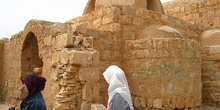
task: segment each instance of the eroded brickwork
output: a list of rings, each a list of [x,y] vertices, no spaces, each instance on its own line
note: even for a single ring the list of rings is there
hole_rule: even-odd
[[[46,101],[47,106],[49,110],[68,110],[72,109],[83,110],[91,110],[91,104],[101,103],[100,104],[106,105],[108,97],[107,91],[108,86],[103,77],[102,74],[108,66],[114,64],[119,66],[125,71],[131,91],[132,99],[136,110],[151,109],[196,109],[200,107],[202,103],[202,88],[201,71],[207,70],[202,66],[207,62],[203,58],[204,53],[201,38],[202,33],[207,30],[212,30],[216,28],[208,27],[202,25],[192,24],[186,21],[182,20],[143,8],[130,5],[116,6],[107,5],[105,7],[95,10],[80,17],[72,19],[65,23],[58,23],[36,20],[32,20],[26,24],[25,29],[21,32],[13,37],[8,41],[4,43],[4,47],[0,48],[3,52],[2,57],[2,70],[1,74],[3,82],[3,102],[19,106],[22,96],[22,92],[18,89],[21,84],[20,78],[28,72],[33,70],[35,66],[42,67],[42,75],[46,77],[47,81],[43,94]],[[213,60],[215,67],[219,63]]]
[[[170,15],[184,20],[189,21],[192,23],[200,23],[207,26],[220,26],[219,16],[220,12],[220,1],[218,0],[173,0],[173,2],[168,3],[164,4],[164,8],[166,13]]]

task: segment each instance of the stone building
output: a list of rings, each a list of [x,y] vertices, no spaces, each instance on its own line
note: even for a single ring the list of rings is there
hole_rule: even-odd
[[[202,33],[199,37],[199,41],[203,51],[202,52],[202,64],[201,64],[203,88],[203,100],[205,103],[209,103],[216,106],[216,105],[219,106],[220,98],[220,70],[219,66],[220,66],[219,60],[220,53],[219,48],[220,50],[220,28],[219,30],[220,22],[220,1],[218,0],[176,0],[169,3],[164,4],[164,7],[167,14],[174,17],[187,21],[191,22],[193,25],[197,25],[201,28],[206,28],[206,31],[202,32]],[[213,29],[211,29],[207,27],[211,27]]]
[[[217,28],[196,23],[192,23],[164,14],[163,6],[159,0],[131,0],[128,2],[125,0],[89,0],[81,17],[75,18],[63,23],[51,22],[39,20],[32,20],[27,23],[24,30],[12,36],[10,40],[4,39],[0,39],[0,88],[1,100],[5,103],[18,106],[24,94],[18,88],[22,85],[19,79],[37,67],[42,67],[42,75],[46,77],[47,81],[45,89],[43,92],[49,110],[91,110],[91,104],[101,104],[106,105],[108,97],[107,92],[108,86],[103,77],[102,74],[109,65],[117,65],[122,68],[125,72],[129,85],[135,110],[162,109],[184,109],[182,108],[198,109],[202,103],[202,89],[204,90],[203,95],[205,101],[219,103],[219,71],[218,54],[220,53],[217,41],[210,38],[211,37],[217,38],[219,31],[213,30]]]

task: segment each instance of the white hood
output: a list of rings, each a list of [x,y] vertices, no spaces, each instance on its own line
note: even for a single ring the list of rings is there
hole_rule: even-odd
[[[123,70],[121,70],[118,66],[112,65],[113,66],[109,66],[103,74],[103,75],[105,79],[109,85],[108,92],[109,97],[108,102],[108,107],[109,109],[109,104],[114,95],[114,94],[118,93],[127,101],[130,106],[130,109],[133,110],[133,105],[131,99],[131,97],[127,81],[124,73]]]

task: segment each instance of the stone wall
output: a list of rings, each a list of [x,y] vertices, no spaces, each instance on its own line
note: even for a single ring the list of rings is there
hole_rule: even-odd
[[[156,50],[158,49],[149,50],[142,48],[139,50],[129,50],[133,48],[127,47],[127,42],[135,42],[132,45],[138,46],[143,45],[138,41],[135,40],[144,40],[152,38],[160,39],[162,37],[169,39],[177,37],[180,33],[182,37],[186,39],[192,39],[181,42],[185,44],[187,41],[189,44],[188,46],[192,47],[199,46],[199,42],[197,42],[202,31],[209,28],[199,25],[193,25],[184,21],[168,16],[143,9],[139,8],[135,8],[128,6],[116,6],[112,7],[109,7],[99,10],[94,11],[81,17],[70,20],[68,23],[72,23],[85,22],[88,24],[88,28],[96,30],[103,30],[113,32],[117,35],[112,38],[110,38],[111,34],[104,34],[98,37],[100,38],[105,37],[105,39],[109,38],[107,44],[101,45],[107,48],[100,49],[100,45],[97,47],[95,42],[99,42],[99,39],[94,39],[94,47],[96,50],[100,51],[100,64],[101,68],[100,71],[102,74],[108,63],[114,64],[114,58],[120,61],[118,64],[125,72],[128,79],[128,83],[131,84],[132,98],[135,105],[134,105],[137,110],[147,109],[154,108],[162,108],[162,106],[168,108],[176,108],[191,107],[195,108],[201,105],[201,90],[200,65],[200,57],[195,58],[190,64],[197,65],[198,70],[190,69],[188,68],[191,74],[184,75],[184,77],[178,77],[174,80],[170,82],[164,82],[167,83],[174,84],[174,82],[179,80],[178,78],[183,79],[181,84],[176,86],[180,87],[184,86],[186,89],[188,84],[184,85],[184,79],[190,82],[196,84],[191,87],[191,91],[196,90],[198,93],[189,93],[186,97],[182,94],[185,97],[180,97],[176,99],[173,96],[173,99],[160,95],[153,92],[149,92],[150,96],[152,95],[152,97],[141,97],[140,92],[140,88],[133,83],[137,76],[131,74],[138,71],[136,70],[131,70],[131,64],[135,64],[135,61],[140,62],[133,69],[140,66],[143,62],[147,62],[149,65],[154,62],[152,58],[154,54],[159,55],[163,55],[164,51]],[[106,99],[107,94],[105,93],[107,89],[106,84],[100,82],[100,96]],[[149,85],[156,82],[151,81],[147,72],[145,71],[144,75],[143,80],[149,80],[149,82],[145,82],[143,81],[142,85]],[[165,26],[165,29],[161,28],[162,31],[158,32],[157,30],[149,28],[154,25],[161,27]],[[185,54],[183,51],[182,55],[192,55],[191,53],[194,53],[194,49],[190,52],[188,50]],[[190,67],[183,58],[179,63],[186,66],[187,65]],[[108,50],[112,47],[113,50],[120,50],[120,52],[114,53]],[[175,67],[179,64],[173,63],[175,58],[170,61]],[[168,102],[172,99],[174,101],[173,104],[164,102],[165,100]],[[161,56],[161,62],[168,59]],[[201,54],[199,48],[197,48],[197,55]],[[159,59],[155,61],[155,65],[160,63]],[[168,34],[168,33],[177,32],[177,35]],[[160,87],[154,91],[163,91]],[[125,58],[132,59],[134,56],[134,60],[129,60]],[[107,100],[103,100],[102,103],[107,102]],[[160,42],[170,42],[165,40]],[[185,101],[190,103],[180,103]],[[185,68],[184,70],[182,67],[183,71],[188,70]],[[101,64],[105,62],[105,66]],[[138,80],[142,78],[138,76]],[[103,81],[103,77],[101,77],[101,81]],[[127,58],[126,55],[131,55]],[[146,55],[148,55],[149,53],[149,59]],[[108,62],[104,61],[108,59]],[[188,78],[189,75],[192,78]],[[190,43],[188,42],[193,42],[195,43]],[[111,42],[111,39],[114,40]],[[174,92],[174,89],[171,91]],[[163,43],[160,45],[164,45]],[[148,41],[151,42],[151,40]]]
[[[198,41],[190,40],[179,38],[160,38],[155,39],[141,40],[129,41],[126,43],[127,53],[125,57],[124,66],[126,72],[130,82],[133,82],[130,86],[131,91],[133,96],[133,102],[137,110],[142,110],[146,108],[168,109],[181,108],[196,108],[200,106],[202,102],[201,91],[202,89],[200,64],[201,62],[200,46]]]
[[[174,17],[188,21],[189,21],[192,23],[200,23],[206,26],[220,26],[219,13],[220,15],[220,1],[218,0],[173,0],[173,1],[163,4],[164,5],[164,9],[167,14]]]
[[[220,30],[218,29],[214,29],[216,30],[208,30],[203,32],[200,37],[200,41],[203,49],[202,54],[202,72],[203,90],[203,100],[205,103],[209,103],[215,105],[215,106],[219,106],[220,98],[220,84],[219,86],[220,80],[220,72],[219,68],[220,64],[219,62],[220,46],[219,40]]]
[[[202,54],[202,71],[203,91],[203,101],[206,103],[210,103],[218,106],[219,100],[220,100],[219,95],[219,84],[218,86],[219,80],[219,68],[218,70],[219,61],[218,57],[219,53],[218,52],[220,43],[219,42],[219,29],[218,29],[220,25],[219,17],[220,11],[220,1],[218,0],[176,0],[169,3],[165,3],[164,6],[166,13],[170,15],[190,22],[196,24],[203,24],[201,25],[216,27],[216,29],[210,29],[212,30],[206,29],[209,31],[204,31],[200,36],[199,40],[203,49]]]
[[[215,106],[219,106],[220,98],[220,64],[219,59],[220,61],[220,46],[218,45],[214,46],[203,47],[203,51],[202,72],[203,90],[203,101],[206,103],[208,103]]]
[[[4,45],[5,41],[6,41],[8,40],[1,39],[0,42],[0,53],[1,51],[0,56],[0,101],[2,98],[3,93],[2,95],[3,89],[3,78],[2,80],[3,74],[2,72],[3,68],[3,55]]]
[[[56,23],[44,21],[33,20],[27,23],[23,32],[14,37],[4,45],[3,69],[4,90],[3,88],[5,102],[18,105],[22,94],[18,89],[21,84],[20,77],[24,76],[28,71],[32,71],[35,66],[42,66],[43,75],[47,80],[46,86],[43,92],[48,109],[65,110],[69,108],[76,109],[90,109],[92,103],[100,103],[106,105],[108,97],[107,91],[108,86],[103,77],[102,74],[109,65],[117,65],[124,70],[131,88],[131,93],[134,106],[137,110],[159,108],[167,108],[171,109],[180,108],[198,108],[201,104],[201,76],[200,72],[201,58],[200,39],[199,37],[203,31],[214,28],[187,22],[173,17],[147,10],[144,8],[138,8],[130,6],[108,6],[94,11],[77,18],[70,20],[65,23]],[[141,94],[146,91],[143,98]]]
[[[3,57],[2,64],[3,62],[2,69],[2,77],[1,77],[3,81],[3,92],[4,96],[3,97],[2,96],[3,100],[7,100],[10,103],[16,103],[20,100],[18,100],[20,97],[20,92],[19,87],[22,85],[20,81],[20,61],[20,56],[21,52],[19,51],[21,48],[21,43],[19,38],[16,39],[16,40],[5,42],[3,50]]]

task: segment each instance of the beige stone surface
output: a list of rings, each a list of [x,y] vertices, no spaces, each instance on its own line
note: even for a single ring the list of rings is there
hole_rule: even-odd
[[[126,5],[135,7],[142,8],[149,10],[151,10],[156,12],[163,13],[164,15],[164,10],[162,4],[160,0],[88,0],[88,1],[85,7],[83,14],[84,15],[93,11],[98,10],[104,7],[115,6],[120,5],[118,6],[123,5],[127,6]]]
[[[220,26],[219,15],[218,17],[220,10],[220,1],[218,0],[173,0],[172,2],[163,4],[165,10],[165,14],[166,13],[170,15],[184,20],[189,21],[192,23],[200,23],[207,26]]]
[[[175,14],[182,12],[179,16],[185,19],[191,18],[186,21],[157,12],[163,7],[158,6],[159,1],[142,1],[132,0],[128,2],[124,0],[97,1],[89,0],[88,4],[84,15],[70,20],[65,23],[59,23],[37,20],[32,20],[27,23],[23,31],[13,36],[12,40],[0,40],[0,68],[1,88],[2,99],[7,104],[19,106],[23,92],[17,89],[22,85],[20,78],[37,67],[42,67],[42,74],[47,80],[46,86],[43,92],[44,97],[49,110],[75,109],[78,110],[82,109],[89,110],[92,104],[107,104],[108,96],[107,92],[108,86],[101,73],[110,65],[115,64],[122,68],[125,72],[131,92],[132,99],[135,109],[141,110],[158,108],[161,109],[181,109],[185,108],[198,109],[202,104],[202,97],[204,102],[213,102],[216,106],[219,102],[219,47],[217,42],[210,40],[215,34],[215,27],[210,27],[200,24],[192,24],[189,22],[202,16],[213,15],[213,11],[201,11],[201,13],[196,13],[198,8],[206,7],[207,4],[196,0],[187,0],[182,4],[177,6],[175,1],[171,6],[176,4],[177,8],[172,8]],[[147,10],[146,7],[140,8],[143,4],[147,4],[152,11]],[[202,39],[207,42],[208,46],[202,46]],[[184,12],[190,12],[189,16],[185,16]],[[186,7],[188,2],[193,7]],[[215,2],[208,3],[214,6]],[[209,32],[203,35],[202,32]],[[96,8],[93,4],[98,4]],[[125,3],[129,3],[126,5],[121,5]]]

